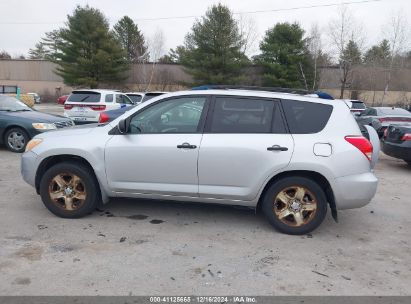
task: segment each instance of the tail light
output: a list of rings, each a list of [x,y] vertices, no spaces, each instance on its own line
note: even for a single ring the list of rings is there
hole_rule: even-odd
[[[407,141],[411,140],[411,133],[406,133],[406,135],[405,133],[401,139],[403,141]]]
[[[371,161],[373,149],[372,145],[369,141],[369,140],[362,136],[345,136],[345,140],[360,150],[367,158],[367,159]]]
[[[70,104],[64,104],[64,109],[67,110],[71,110],[72,109],[74,105]]]
[[[90,109],[97,111],[104,111],[106,109],[106,105],[93,105],[89,107],[92,108]]]
[[[105,123],[109,121],[109,117],[106,113],[102,112],[103,113],[100,113],[99,119],[99,123]]]
[[[378,118],[378,119],[381,123],[389,120],[390,119],[384,118]]]

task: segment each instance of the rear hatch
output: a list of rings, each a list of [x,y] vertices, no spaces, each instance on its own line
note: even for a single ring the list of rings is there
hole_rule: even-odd
[[[69,112],[69,116],[81,118],[81,117],[88,118],[92,118],[96,116],[96,112],[104,111],[106,109],[106,105],[101,102],[101,93],[92,91],[73,91],[66,101],[64,105],[64,109]]]

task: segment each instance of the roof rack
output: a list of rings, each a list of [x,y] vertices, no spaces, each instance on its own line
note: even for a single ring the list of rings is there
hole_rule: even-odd
[[[252,86],[230,85],[203,85],[201,86],[193,87],[192,90],[243,90],[262,91],[282,93],[287,93],[301,95],[307,95],[314,94],[323,99],[328,99],[333,100],[334,98],[326,92],[318,91],[312,91],[300,89],[296,89],[276,87],[268,87]]]

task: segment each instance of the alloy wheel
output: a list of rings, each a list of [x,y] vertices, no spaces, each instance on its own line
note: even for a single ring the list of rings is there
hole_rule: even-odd
[[[10,148],[11,148],[14,150],[19,150],[23,149],[26,143],[25,137],[22,133],[18,131],[13,131],[15,132],[12,132],[8,135],[7,142]]]
[[[87,194],[84,182],[77,175],[70,173],[62,173],[57,175],[50,181],[49,188],[49,194],[52,201],[55,205],[64,210],[68,211],[72,211],[77,209],[81,207],[84,203],[87,197]]]
[[[291,186],[280,191],[275,198],[273,204],[273,211],[277,218],[283,223],[292,227],[300,227],[309,223],[315,216],[317,209],[317,199],[306,187],[300,186]]]

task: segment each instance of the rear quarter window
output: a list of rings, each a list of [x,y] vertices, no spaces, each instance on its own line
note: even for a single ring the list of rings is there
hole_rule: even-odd
[[[324,104],[301,101],[289,100],[282,100],[282,103],[287,123],[289,127],[291,133],[298,134],[310,134],[317,133],[324,129],[330,117],[333,110],[333,106]]]

